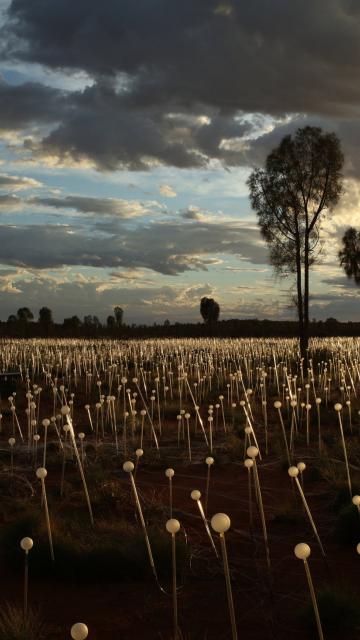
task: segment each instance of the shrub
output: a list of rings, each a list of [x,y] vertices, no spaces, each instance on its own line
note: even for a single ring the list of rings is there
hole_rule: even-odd
[[[32,575],[39,577],[52,577],[76,582],[123,581],[129,579],[151,577],[151,571],[142,529],[122,522],[111,524],[104,522],[99,522],[94,530],[75,519],[71,522],[58,522],[54,519],[52,523],[55,563],[51,561],[46,530],[41,518],[29,514],[4,527],[1,540],[6,559],[11,568],[21,570],[23,566],[23,553],[19,546],[20,539],[26,535],[31,536],[35,542],[30,557],[30,570]],[[156,567],[160,576],[168,576],[171,572],[171,539],[165,529],[154,527],[148,529],[149,536]],[[182,536],[177,536],[177,559],[180,567],[184,565],[186,554],[186,546]]]
[[[22,608],[7,602],[0,610],[0,640],[50,640],[55,637],[48,626],[44,622],[39,613],[29,608],[26,617]]]
[[[349,545],[356,545],[360,539],[360,515],[356,506],[349,504],[341,509],[338,515],[335,525],[335,536],[338,542]]]
[[[360,601],[358,595],[350,590],[346,587],[335,586],[329,586],[321,589],[317,592],[317,600],[322,627],[325,637],[331,637],[342,638],[351,633],[360,625]],[[312,604],[310,600],[301,615],[304,627],[313,634],[311,637],[317,637],[316,624]]]

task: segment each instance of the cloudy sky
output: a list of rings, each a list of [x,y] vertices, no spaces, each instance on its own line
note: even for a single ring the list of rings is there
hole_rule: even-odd
[[[36,314],[41,305],[51,306],[58,321],[69,315],[95,314],[104,320],[115,305],[123,306],[127,323],[199,320],[199,300],[204,295],[216,297],[224,317],[292,318],[290,280],[275,280],[249,203],[246,180],[252,167],[261,165],[269,151],[287,134],[308,123],[338,133],[346,157],[344,194],[338,207],[322,226],[327,250],[312,275],[311,317],[347,320],[360,318],[360,291],[339,271],[336,256],[342,234],[350,223],[360,228],[360,5],[357,0],[223,0],[42,0],[0,0],[0,320],[26,305]]]

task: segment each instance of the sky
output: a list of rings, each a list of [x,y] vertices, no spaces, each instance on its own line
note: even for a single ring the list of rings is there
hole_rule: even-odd
[[[310,318],[360,319],[360,289],[341,272],[337,257],[342,235],[350,224],[360,229],[360,3],[356,0],[224,0],[105,0],[0,0],[0,320],[5,320],[20,307],[29,306],[36,319],[40,306],[50,306],[57,321],[72,315],[97,315],[103,322],[117,304],[123,308],[125,323],[200,321],[200,297],[214,297],[220,305],[222,318],[294,319],[292,279],[275,278],[248,197],[246,181],[252,169],[263,164],[267,155],[284,136],[309,123],[338,134],[345,157],[343,195],[335,210],[325,218],[322,228],[324,247],[322,263],[312,268]]]

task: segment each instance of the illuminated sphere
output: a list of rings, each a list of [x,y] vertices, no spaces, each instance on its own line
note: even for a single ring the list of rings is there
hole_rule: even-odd
[[[134,469],[134,465],[132,461],[127,461],[123,463],[123,470],[128,473],[132,472]]]
[[[228,515],[223,513],[217,513],[212,517],[211,521],[211,525],[214,531],[218,533],[223,533],[227,531],[230,527],[231,525],[231,521]]]
[[[298,468],[300,472],[303,472],[306,468],[306,464],[304,462],[300,462],[297,464],[297,468]]]
[[[140,458],[144,453],[143,449],[139,448],[137,449],[136,449],[135,453],[138,458]]]
[[[42,467],[41,467],[36,470],[36,475],[38,479],[45,479],[46,475],[47,477],[47,472],[46,468]]]
[[[33,540],[29,537],[25,537],[21,539],[20,544],[21,548],[26,552],[30,551],[32,549],[33,545]]]
[[[294,550],[295,556],[299,559],[303,560],[307,559],[310,555],[311,551],[310,546],[305,543],[300,543],[295,546]]]
[[[352,497],[352,501],[355,506],[359,506],[360,504],[360,497],[359,495],[355,495]]]
[[[12,447],[14,446],[16,441],[15,438],[11,437],[8,440],[9,445]]]
[[[280,409],[281,407],[281,403],[280,401],[276,401],[274,402],[274,406],[276,409]]]
[[[80,432],[79,434],[78,432],[78,436],[80,440],[83,440],[85,438],[85,434],[84,432]]]
[[[67,405],[65,405],[61,407],[61,414],[64,415],[69,415],[70,413],[70,407]]]
[[[247,448],[247,455],[251,458],[256,458],[259,452],[258,448],[254,446],[251,446]]]
[[[195,501],[196,501],[200,500],[201,496],[201,492],[198,490],[193,490],[191,493],[191,498]]]
[[[214,464],[214,458],[210,456],[205,459],[206,464],[210,466],[213,464]]]
[[[360,543],[358,543],[356,549],[357,549],[357,553],[360,554]]]
[[[290,477],[297,477],[299,473],[299,471],[298,467],[292,466],[291,465],[288,469],[288,473]]]
[[[246,458],[244,462],[244,466],[249,469],[253,467],[254,463],[254,461],[250,458]]]
[[[342,410],[342,406],[341,403],[336,403],[334,406],[335,411],[340,412]]]
[[[42,425],[46,428],[50,425],[50,421],[49,419],[45,419],[42,421]]]
[[[174,534],[175,534],[179,531],[180,527],[180,522],[176,519],[172,519],[174,518],[170,519],[166,522],[166,529],[169,533]]]
[[[166,477],[171,478],[173,477],[175,473],[174,470],[175,469],[169,468],[167,469],[166,469],[165,473]]]
[[[71,636],[73,640],[85,640],[88,636],[88,627],[83,623],[75,623],[71,628]]]

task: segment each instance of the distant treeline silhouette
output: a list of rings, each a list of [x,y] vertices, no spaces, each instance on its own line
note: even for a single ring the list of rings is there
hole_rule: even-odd
[[[64,319],[63,323],[55,323],[50,309],[43,307],[39,312],[39,318],[36,322],[32,313],[27,307],[23,307],[14,315],[10,315],[7,322],[0,322],[0,336],[14,338],[59,337],[127,339],[136,338],[195,337],[273,337],[298,337],[298,321],[291,321],[259,320],[255,318],[222,320],[215,322],[182,323],[178,322],[172,323],[168,320],[150,325],[142,324],[124,324],[123,319],[123,310],[119,307],[115,307],[113,316],[108,317],[106,323],[101,323],[97,316],[87,315],[82,320],[76,315]],[[329,318],[325,321],[312,321],[309,325],[309,335],[315,337],[342,336],[360,336],[360,322],[339,322],[334,318]]]

